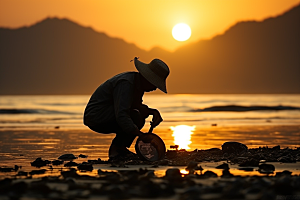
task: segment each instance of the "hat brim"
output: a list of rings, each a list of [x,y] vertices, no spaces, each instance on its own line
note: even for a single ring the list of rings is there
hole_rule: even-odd
[[[155,74],[148,66],[148,64],[142,62],[137,59],[134,59],[134,62],[135,66],[142,76],[152,84],[162,91],[162,92],[167,93],[166,84],[165,80],[162,79]]]

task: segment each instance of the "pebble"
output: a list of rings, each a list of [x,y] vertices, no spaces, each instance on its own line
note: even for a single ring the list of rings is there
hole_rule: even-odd
[[[228,170],[229,169],[229,165],[226,163],[224,163],[216,167],[216,169],[221,169]]]
[[[167,169],[166,172],[165,177],[169,179],[179,179],[181,178],[181,174],[179,169],[177,168],[169,168],[171,169]]]
[[[77,159],[77,157],[76,157],[72,154],[64,154],[62,155],[57,159],[67,161]]]
[[[240,154],[247,151],[248,149],[248,147],[244,144],[237,142],[225,142],[222,146],[222,151],[225,153],[229,153]]]
[[[36,158],[36,160],[32,162],[31,161],[31,166],[38,167],[39,168],[45,166],[52,163],[50,162],[52,161],[47,160],[43,160],[43,159],[39,157],[40,158]]]
[[[275,170],[275,166],[271,164],[267,164],[263,163],[264,164],[260,164],[259,167],[258,171],[261,173],[266,174],[273,173]]]
[[[78,170],[83,171],[92,171],[93,169],[93,165],[89,163],[81,163],[83,164],[79,164],[77,167]]]
[[[79,164],[75,162],[71,161],[67,162],[69,163],[64,164],[64,167],[67,167],[78,166]]]

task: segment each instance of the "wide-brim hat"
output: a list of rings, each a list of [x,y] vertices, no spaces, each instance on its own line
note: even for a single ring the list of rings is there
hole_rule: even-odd
[[[148,64],[139,61],[137,57],[136,58],[135,56],[134,61],[135,66],[142,76],[152,84],[165,93],[167,93],[166,84],[166,79],[170,73],[169,68],[162,60],[158,59],[154,59]]]

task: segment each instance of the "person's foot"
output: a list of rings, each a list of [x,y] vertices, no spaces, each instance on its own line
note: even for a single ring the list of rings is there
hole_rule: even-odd
[[[112,144],[109,150],[109,161],[116,160],[134,160],[139,159],[138,155],[132,152],[125,147],[118,147]]]

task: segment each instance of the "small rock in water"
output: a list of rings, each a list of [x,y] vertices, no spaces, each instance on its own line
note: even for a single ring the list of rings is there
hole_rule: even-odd
[[[58,159],[63,160],[73,160],[78,158],[76,157],[72,154],[65,154],[61,155]]]
[[[277,162],[288,163],[296,163],[296,160],[290,156],[283,156],[277,159],[279,161]]]
[[[248,171],[253,171],[255,169],[251,167],[240,167],[242,168],[238,168],[239,170]]]
[[[186,170],[193,170],[198,166],[198,162],[192,161],[190,161],[186,168]]]
[[[40,169],[42,170],[33,170],[30,172],[29,173],[30,175],[43,174],[47,171],[44,169]]]
[[[205,171],[203,175],[205,178],[218,177],[216,173],[212,171],[208,170],[206,171]]]
[[[15,171],[14,168],[8,167],[0,167],[0,172],[10,172]]]
[[[40,158],[36,158],[36,160],[32,162],[31,161],[31,166],[38,167],[39,168],[40,167],[47,166],[45,165],[52,163],[48,160],[42,160],[42,158],[38,157]]]
[[[229,169],[224,169],[222,172],[222,173],[221,177],[226,178],[233,177],[234,175],[230,173]]]
[[[15,175],[18,176],[27,176],[28,174],[28,172],[20,171],[19,170],[18,174]]]
[[[221,169],[228,170],[229,169],[229,165],[226,163],[224,163],[216,167],[216,169]]]
[[[78,163],[71,161],[67,163],[63,166],[66,167],[78,166]]]
[[[176,179],[181,178],[181,174],[179,169],[177,168],[169,168],[171,169],[167,169],[166,172],[166,178],[172,179]]]
[[[281,172],[276,172],[276,175],[274,176],[291,176],[292,172],[287,170],[285,170]]]
[[[68,171],[62,171],[61,174],[65,179],[69,177],[73,177],[74,178],[79,177],[79,176],[76,171],[76,169],[72,168]]]
[[[276,145],[278,146],[275,146],[271,149],[276,150],[280,150],[280,145]]]
[[[92,171],[93,169],[93,165],[89,163],[83,162],[85,163],[80,164],[77,166],[78,170],[85,171]]]
[[[248,149],[249,148],[245,145],[241,143],[237,142],[225,142],[222,146],[222,151],[225,153],[234,153],[239,154],[247,151]]]
[[[77,157],[82,158],[87,158],[89,156],[81,154]]]
[[[275,170],[275,166],[271,164],[263,164],[259,165],[259,167],[258,171],[261,173],[266,174],[273,173]]]
[[[62,160],[55,160],[51,162],[53,166],[54,165],[60,165],[64,163],[64,161]]]

